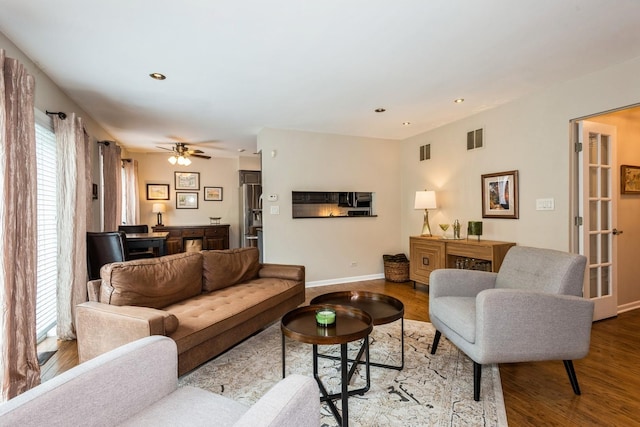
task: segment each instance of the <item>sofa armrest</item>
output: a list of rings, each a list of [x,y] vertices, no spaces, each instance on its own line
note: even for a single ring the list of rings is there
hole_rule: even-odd
[[[320,425],[320,409],[319,388],[314,378],[293,374],[280,381],[256,402],[233,426],[238,427],[316,427]]]
[[[262,264],[258,274],[260,278],[278,278],[290,280],[300,281],[304,282],[305,278],[305,267],[297,265],[275,264]]]
[[[89,301],[100,302],[100,292],[102,280],[100,279],[96,279],[94,280],[90,280],[87,284],[88,299]]]
[[[429,295],[430,299],[444,296],[451,296],[474,297],[483,290],[495,288],[497,273],[473,270],[457,269],[438,269],[431,272],[429,280]]]
[[[164,311],[147,307],[119,306],[111,305],[95,302],[85,302],[77,306],[76,317],[78,355],[80,363],[120,346],[144,337],[152,335],[167,335],[178,329],[178,319],[173,315]]]
[[[500,355],[501,362],[510,362],[544,360],[570,360],[582,358],[587,355],[589,348],[594,306],[592,301],[576,296],[552,294],[512,289],[493,289],[479,293],[476,302],[476,343],[482,343],[483,349],[486,355]]]
[[[119,425],[135,414],[171,393],[177,389],[177,353],[175,341],[165,337],[149,337],[117,349],[73,368],[18,396],[0,405],[0,426],[62,426]]]

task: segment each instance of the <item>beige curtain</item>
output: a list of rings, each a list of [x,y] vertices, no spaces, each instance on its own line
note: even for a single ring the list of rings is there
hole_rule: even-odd
[[[83,127],[82,119],[71,113],[64,120],[54,115],[54,127],[56,136],[57,150],[58,200],[57,204],[58,216],[58,280],[57,303],[57,334],[59,339],[68,340],[75,339],[75,309],[76,305],[87,300],[87,292],[86,285],[88,278],[86,263],[86,234],[91,216],[91,167],[89,139]]]
[[[131,159],[123,159],[123,174],[124,178],[123,189],[123,194],[124,216],[122,219],[122,223],[131,225],[140,223],[139,201],[138,180],[138,161]]]
[[[35,320],[37,263],[36,162],[34,103],[35,80],[17,60],[5,57],[5,51],[0,48],[0,249],[0,368],[1,400],[5,401],[39,384],[40,374],[37,357],[36,326]]]
[[[104,231],[115,231],[121,223],[122,211],[122,196],[121,173],[121,149],[113,142],[109,142],[108,144],[104,143],[100,144],[102,158],[102,168],[104,191],[103,201],[104,203]]]

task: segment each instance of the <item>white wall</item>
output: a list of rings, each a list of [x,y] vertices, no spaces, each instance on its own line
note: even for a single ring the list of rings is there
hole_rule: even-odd
[[[431,223],[450,222],[459,218],[465,231],[467,220],[482,220],[484,225],[484,238],[515,242],[519,244],[566,250],[570,249],[570,160],[572,156],[569,120],[640,102],[640,58],[557,86],[537,94],[405,140],[402,145],[402,241],[404,250],[408,251],[410,235],[419,234],[422,221],[422,213],[413,209],[414,192],[425,188],[436,190],[441,207],[433,212]],[[481,215],[481,174],[519,170],[520,219],[483,219]],[[485,129],[485,148],[466,152],[466,132],[481,127]],[[555,198],[555,211],[535,211],[536,198]],[[418,147],[430,142],[432,159],[424,162],[418,162]]]
[[[305,265],[308,285],[326,284],[344,280],[357,280],[373,277],[381,277],[383,270],[382,255],[400,251],[400,146],[398,141],[285,130],[263,129],[258,136],[258,147],[262,152],[263,192],[264,260],[273,263],[289,263]],[[291,191],[369,191],[375,193],[375,213],[379,216],[368,218],[332,218],[292,219]],[[278,195],[278,202],[268,202],[267,195]],[[278,206],[280,211],[278,215],[270,214],[270,208]]]
[[[169,154],[161,153],[129,153],[130,157],[138,161],[138,171],[140,202],[140,222],[151,227],[157,224],[157,216],[152,211],[152,204],[161,202],[166,204],[167,211],[163,216],[163,225],[206,225],[210,224],[209,217],[221,217],[221,224],[230,224],[230,248],[239,247],[239,178],[238,171],[240,162],[238,158],[227,158],[213,157],[209,159],[191,158],[192,164],[187,167],[175,165],[171,165],[168,161]],[[176,196],[174,172],[200,172],[200,190],[195,191],[198,195],[198,209],[176,209]],[[152,201],[146,200],[146,184],[170,184],[170,201]],[[203,201],[203,186],[223,187],[223,201]],[[255,161],[246,160],[241,163],[243,168],[255,167]]]
[[[6,56],[17,59],[21,62],[35,79],[35,107],[42,112],[51,111],[55,112],[62,111],[68,114],[74,113],[83,119],[84,124],[87,131],[92,138],[91,145],[92,150],[93,174],[93,183],[99,183],[99,152],[97,144],[95,142],[99,140],[112,140],[114,139],[101,127],[84,111],[74,102],[41,70],[1,32],[0,34],[0,47],[6,51]],[[92,205],[92,225],[91,230],[98,231],[100,226],[100,204],[96,199]]]
[[[415,190],[432,189],[437,191],[440,208],[431,213],[432,230],[438,230],[437,223],[461,220],[464,232],[468,220],[483,220],[484,238],[516,242],[520,244],[566,250],[570,249],[570,205],[571,161],[570,120],[640,102],[640,58],[567,82],[506,105],[407,139],[401,142],[294,131],[266,129],[259,134],[258,147],[263,152],[263,179],[265,195],[278,194],[279,202],[264,204],[265,256],[266,261],[304,264],[307,269],[307,280],[312,284],[333,283],[382,274],[382,254],[409,251],[409,236],[421,233],[422,211],[413,210]],[[343,190],[377,191],[379,217],[367,219],[291,219],[291,190],[319,190],[338,191]],[[483,219],[481,213],[481,174],[519,170],[520,219]],[[481,127],[485,129],[485,148],[466,152],[466,132]],[[555,211],[535,211],[536,198],[555,198]],[[419,162],[419,145],[431,143],[432,160]],[[269,215],[270,205],[279,206],[281,215]],[[358,262],[358,267],[349,267],[352,261]]]

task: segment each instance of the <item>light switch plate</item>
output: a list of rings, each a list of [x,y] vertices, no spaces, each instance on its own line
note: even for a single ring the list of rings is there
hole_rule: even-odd
[[[277,205],[275,206],[270,206],[270,214],[275,215],[279,215],[279,206]]]
[[[542,198],[540,199],[536,199],[536,210],[554,210],[555,208],[555,203],[553,198]]]

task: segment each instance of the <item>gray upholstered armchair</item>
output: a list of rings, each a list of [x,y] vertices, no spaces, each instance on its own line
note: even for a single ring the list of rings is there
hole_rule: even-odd
[[[431,273],[429,282],[429,316],[436,330],[431,352],[435,354],[441,333],[474,361],[474,400],[479,401],[482,364],[553,360],[563,360],[574,392],[580,395],[580,391],[572,360],[586,357],[589,349],[594,302],[581,298],[586,261],[585,256],[552,250],[517,246],[509,250],[498,273],[451,269],[436,270]]]

